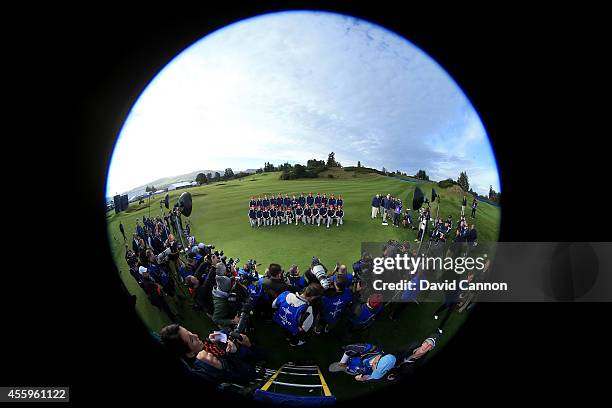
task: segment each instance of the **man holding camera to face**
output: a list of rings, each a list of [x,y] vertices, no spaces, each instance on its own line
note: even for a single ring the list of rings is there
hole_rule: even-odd
[[[181,357],[191,368],[193,374],[210,381],[217,383],[229,382],[243,385],[255,380],[258,376],[257,368],[255,362],[258,357],[258,352],[254,350],[249,338],[243,334],[238,337],[233,338],[225,332],[213,332],[203,342],[197,334],[192,333],[178,324],[172,324],[163,328],[160,332],[161,339],[166,348],[174,354]]]

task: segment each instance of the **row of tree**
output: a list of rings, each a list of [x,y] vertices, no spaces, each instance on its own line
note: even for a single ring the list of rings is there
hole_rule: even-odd
[[[209,172],[205,174],[200,172],[196,177],[196,182],[200,185],[235,179],[241,178],[249,175],[251,173],[244,172],[240,172],[236,173],[230,168],[226,168],[224,172],[223,176],[218,172],[213,173]]]
[[[280,178],[284,180],[306,178],[317,178],[319,173],[330,168],[342,168],[342,166],[335,158],[335,153],[331,152],[328,156],[327,161],[314,159],[308,160],[305,166],[301,164],[290,165],[287,161],[283,164],[276,166],[269,162],[265,163],[263,168],[257,169],[255,173],[273,172],[282,171]],[[226,168],[223,176],[218,172],[205,174],[200,172],[196,177],[196,182],[200,185],[239,178],[249,175],[249,173],[241,172],[235,174],[231,168]],[[478,195],[470,188],[468,174],[463,170],[456,181],[451,179],[442,180],[438,184],[442,187],[448,187],[452,185],[458,185],[465,191],[473,195]],[[490,186],[488,197],[480,196],[494,202],[499,203],[501,199],[501,193],[496,191]],[[370,169],[380,174],[391,176],[407,176],[407,174],[398,170],[394,172],[388,172],[384,166],[381,171]],[[421,169],[414,176],[416,179],[429,181],[430,179],[425,170]],[[356,170],[367,169],[362,166],[361,161],[358,161]],[[147,186],[146,191],[156,192],[155,186]],[[350,167],[346,170],[352,170],[356,167]]]

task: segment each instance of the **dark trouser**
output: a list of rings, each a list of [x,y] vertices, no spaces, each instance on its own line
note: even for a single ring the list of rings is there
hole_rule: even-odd
[[[299,332],[295,335],[289,334],[289,340],[292,345],[297,345],[300,340],[305,341],[306,333],[302,331],[297,331]]]
[[[439,329],[443,329],[443,327],[446,323],[452,312],[456,304],[456,302],[444,302],[434,313],[434,315],[438,315],[439,316],[443,311],[447,311],[446,312],[440,323],[438,327]]]
[[[261,360],[265,360],[265,352],[261,349],[254,345],[250,345],[252,347],[240,346],[236,354],[236,356],[245,361],[249,363],[254,364],[261,361]]]
[[[472,208],[471,217],[474,218],[475,218],[476,214],[476,208]]]

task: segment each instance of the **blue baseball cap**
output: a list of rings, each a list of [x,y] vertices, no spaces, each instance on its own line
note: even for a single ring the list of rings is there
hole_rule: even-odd
[[[387,354],[379,359],[376,369],[372,373],[369,378],[371,380],[377,380],[385,376],[388,371],[392,369],[395,365],[396,361],[396,357],[391,354]]]

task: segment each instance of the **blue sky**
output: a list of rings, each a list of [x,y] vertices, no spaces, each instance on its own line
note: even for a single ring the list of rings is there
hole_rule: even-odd
[[[303,163],[310,158],[325,159],[331,150],[343,165],[356,165],[358,160],[365,166],[413,173],[424,168],[433,179],[457,178],[460,171],[467,171],[470,183],[476,192],[487,193],[490,185],[500,192],[497,167],[485,130],[475,110],[456,83],[426,54],[406,40],[376,25],[350,17],[318,12],[286,12],[266,15],[242,21],[208,35],[178,55],[151,81],[130,112],[115,148],[107,182],[107,197],[162,177],[176,175],[202,169],[235,169],[260,168],[267,160],[277,165],[286,161]]]

